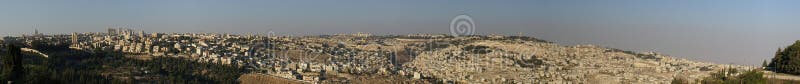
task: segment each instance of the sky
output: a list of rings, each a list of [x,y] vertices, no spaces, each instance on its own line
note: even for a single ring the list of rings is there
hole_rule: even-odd
[[[476,33],[481,35],[494,34],[516,35],[519,31],[525,35],[555,42],[563,45],[592,44],[625,50],[642,51],[653,51],[677,57],[716,63],[751,65],[760,65],[763,60],[770,59],[778,48],[787,46],[800,39],[800,5],[800,1],[794,0],[396,0],[392,1],[386,0],[2,0],[0,4],[0,36],[17,36],[23,34],[31,34],[36,29],[45,34],[65,34],[73,32],[103,32],[108,27],[128,27],[147,32],[207,32],[240,34],[247,33],[265,33],[272,30],[280,35],[301,34],[325,34],[367,32],[376,34],[449,33],[450,20],[458,15],[467,14],[476,22]]]

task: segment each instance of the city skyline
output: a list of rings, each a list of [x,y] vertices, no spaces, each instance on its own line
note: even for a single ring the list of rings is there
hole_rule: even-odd
[[[45,34],[68,34],[72,32],[102,32],[110,25],[142,25],[140,29],[146,32],[211,32],[244,34],[248,32],[263,33],[270,31],[282,33],[292,32],[318,34],[330,34],[348,32],[366,32],[376,34],[401,34],[428,33],[447,34],[449,20],[458,15],[466,13],[473,17],[478,25],[476,34],[485,35],[494,33],[512,35],[522,32],[526,35],[566,45],[583,44],[594,44],[607,47],[639,51],[654,51],[683,58],[720,63],[730,63],[752,65],[760,64],[763,59],[771,58],[777,48],[782,47],[800,38],[799,26],[794,24],[800,22],[797,11],[800,7],[793,5],[796,1],[740,1],[718,2],[701,0],[653,1],[605,0],[599,1],[539,0],[483,1],[474,0],[458,1],[364,1],[360,0],[338,1],[209,1],[203,0],[189,1],[50,1],[8,1],[0,4],[0,11],[9,11],[0,15],[1,34],[16,36],[26,33],[31,33],[36,29]]]

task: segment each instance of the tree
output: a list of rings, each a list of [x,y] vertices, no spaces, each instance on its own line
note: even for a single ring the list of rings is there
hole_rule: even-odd
[[[775,55],[775,56],[772,60],[767,66],[768,70],[775,71],[775,72],[791,74],[800,75],[800,39],[793,44],[783,49],[778,49],[778,50]]]
[[[775,63],[780,63],[781,60],[782,62],[782,58],[783,58],[781,54],[780,53],[784,51],[780,48],[777,48],[779,49],[775,52],[775,57],[771,59],[773,60],[771,62],[767,64],[767,69],[769,69],[777,67]]]
[[[7,78],[3,80],[15,81],[13,80],[19,80],[19,78],[22,78],[22,75],[24,72],[22,64],[22,56],[20,48],[16,46],[12,45],[10,45],[7,50],[8,50],[6,55],[4,56],[3,57],[3,69],[2,73],[4,73],[3,76],[3,77]]]
[[[729,74],[732,73],[737,73],[733,71],[730,70],[736,70],[732,68],[725,68],[725,69],[712,73],[711,72],[711,76],[705,77],[698,81],[701,84],[768,84],[768,79],[763,76],[765,74],[760,70],[759,69],[747,70],[738,74],[740,75]],[[677,79],[673,79],[672,84],[689,84],[685,82],[683,82],[687,80]]]

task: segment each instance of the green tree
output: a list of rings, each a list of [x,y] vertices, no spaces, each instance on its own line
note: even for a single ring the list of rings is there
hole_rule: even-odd
[[[727,68],[713,73],[711,73],[711,76],[706,77],[699,81],[700,84],[766,84],[769,82],[768,79],[763,77],[764,73],[760,70],[759,69],[749,70],[742,72],[738,75],[730,74],[728,73],[733,73],[727,71],[731,70]],[[673,79],[672,84],[689,84],[685,82],[682,82],[687,80],[675,79]]]
[[[800,75],[800,40],[799,40],[794,43],[794,44],[787,47],[782,50],[780,49],[776,52],[775,56],[772,60],[768,65],[767,69],[775,72],[791,74]]]
[[[2,73],[3,73],[4,80],[12,81],[19,80],[19,78],[22,78],[23,70],[24,69],[22,65],[22,56],[20,48],[16,46],[12,45],[11,44],[8,48],[7,46],[7,53],[4,57],[3,55],[3,69]]]

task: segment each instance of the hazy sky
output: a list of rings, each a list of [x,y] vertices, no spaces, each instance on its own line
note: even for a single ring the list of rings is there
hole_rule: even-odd
[[[524,31],[527,36],[532,36],[566,45],[581,44],[595,44],[608,47],[639,51],[655,51],[674,56],[703,61],[755,65],[759,65],[763,59],[771,58],[777,48],[787,46],[795,40],[800,40],[800,8],[800,1],[794,0],[399,0],[393,1],[375,0],[200,0],[15,0],[0,1],[0,35],[19,35],[25,33],[30,34],[36,28],[45,33],[92,32],[103,32],[106,26],[131,26],[147,32],[178,32],[263,33],[271,30],[282,34],[293,33],[326,34],[341,32],[368,32],[390,34],[423,33],[449,33],[449,20],[460,14],[467,14],[473,17],[478,26],[477,30],[478,34],[513,34]]]

